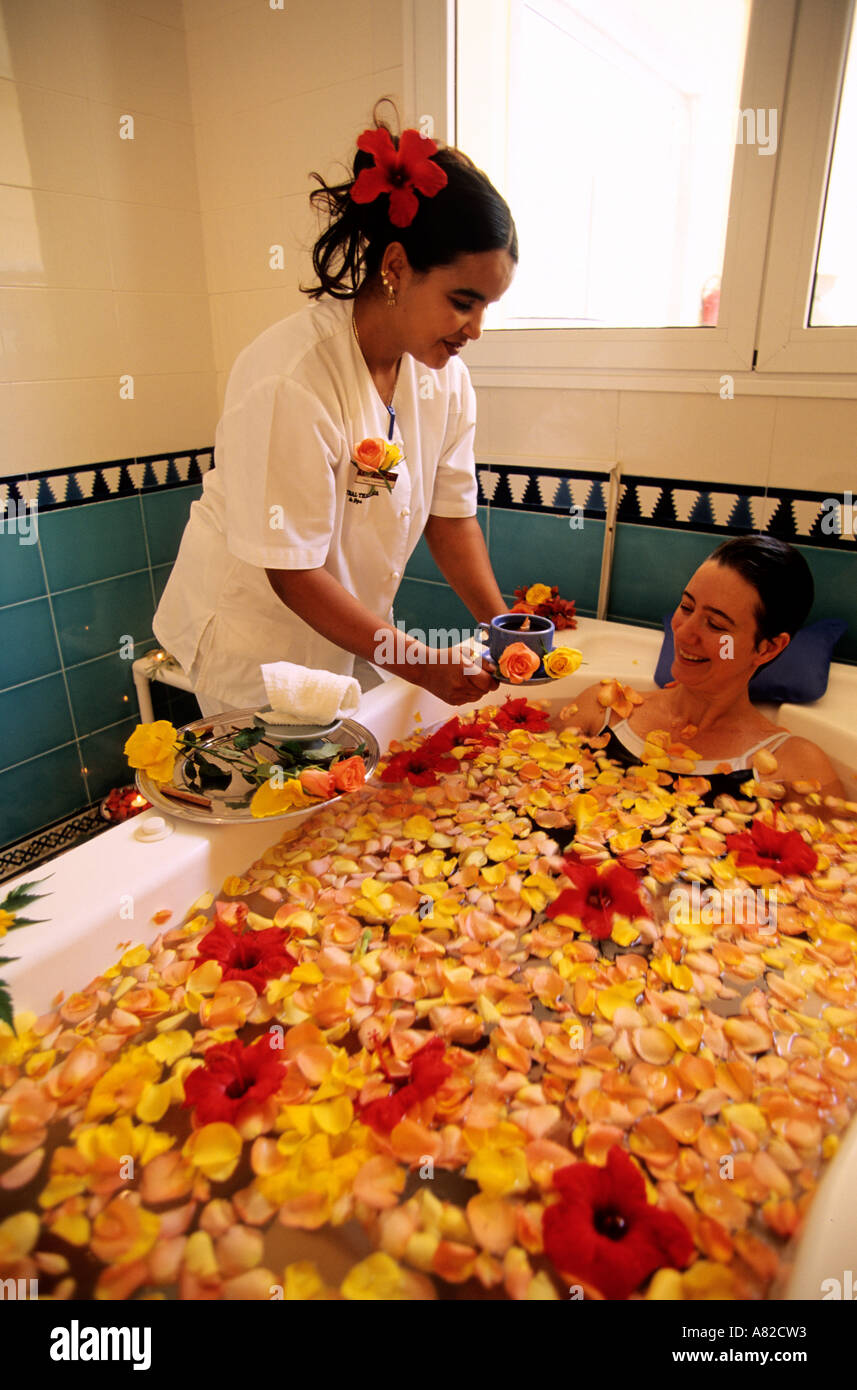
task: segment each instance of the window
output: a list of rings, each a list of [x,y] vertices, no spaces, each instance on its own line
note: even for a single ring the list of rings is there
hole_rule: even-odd
[[[822,234],[816,270],[810,319],[811,326],[857,325],[857,24],[853,23],[839,110],[824,213]]]
[[[834,395],[857,394],[840,374],[857,370],[855,247],[857,227],[857,60],[848,56],[854,0],[646,0],[420,0],[414,0],[409,35],[408,115],[432,114],[439,137],[460,143],[506,192],[518,224],[522,256],[514,287],[485,322],[489,330],[468,356],[478,384],[562,385],[574,380],[628,387],[712,389],[712,372],[745,372],[748,390],[795,389]],[[806,373],[836,375],[833,382],[808,381]],[[610,181],[600,176],[607,163],[619,171]]]
[[[482,80],[457,83],[456,140],[488,173],[514,209],[522,253],[516,281],[497,309],[495,327],[716,325],[750,0],[720,0],[714,22],[710,0],[652,0],[645,6],[623,0],[457,0],[457,72],[482,74],[486,34],[490,29],[501,38],[490,47],[495,98],[486,102]],[[740,138],[764,139],[772,154],[777,132],[749,111],[738,132]]]

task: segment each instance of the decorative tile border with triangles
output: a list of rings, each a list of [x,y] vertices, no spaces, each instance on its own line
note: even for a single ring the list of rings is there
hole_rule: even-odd
[[[630,475],[620,479],[619,522],[724,535],[764,532],[797,542],[854,551],[854,536],[822,532],[823,506],[830,494],[815,491],[721,483],[693,484],[686,480]],[[37,502],[39,512],[198,483],[213,465],[213,448],[159,454],[0,478],[0,505]],[[476,466],[480,505],[566,516],[573,505],[582,509],[584,516],[596,518],[605,516],[608,474],[592,469],[579,470],[537,465],[495,463]]]
[[[164,490],[201,482],[205,473],[213,466],[213,448],[209,446],[202,449],[160,454],[29,473],[0,479],[0,507],[18,502],[37,503],[39,512],[96,502],[157,490]]]
[[[789,541],[855,551],[854,536],[823,531],[820,523],[831,511],[827,492],[721,483],[692,484],[685,480],[629,475],[620,480],[618,522],[724,535],[763,532]],[[480,504],[522,511],[567,515],[573,505],[582,508],[585,517],[605,517],[608,474],[599,475],[594,469],[580,471],[548,467],[491,463],[477,466]],[[840,506],[848,499],[833,498]]]

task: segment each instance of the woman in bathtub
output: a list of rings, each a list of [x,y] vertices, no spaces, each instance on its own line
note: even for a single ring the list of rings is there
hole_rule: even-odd
[[[626,721],[598,703],[599,686],[589,687],[578,699],[577,723],[589,737],[609,732],[605,755],[627,765],[640,762],[646,734],[663,729],[701,755],[695,772],[710,778],[716,792],[731,790],[752,775],[752,756],[762,749],[775,756],[777,781],[818,783],[823,794],[842,794],[834,769],[820,747],[773,724],[751,702],[747,687],[754,672],[781,653],[808,616],[815,595],[811,572],[802,555],[786,543],[764,535],[730,540],[716,549],[690,579],[671,621],[676,655],[671,669],[674,684],[644,696]]]

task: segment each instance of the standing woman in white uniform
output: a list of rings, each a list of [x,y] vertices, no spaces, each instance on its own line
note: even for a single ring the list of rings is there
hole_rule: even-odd
[[[406,659],[382,664],[454,705],[474,700],[497,684],[453,649],[440,653],[409,636],[393,647],[392,606],[406,563],[422,534],[442,574],[479,624],[505,610],[476,515],[475,394],[458,352],[481,333],[484,310],[509,288],[517,259],[517,238],[509,208],[487,179],[465,156],[407,129],[397,142],[378,121],[359,137],[351,181],[315,190],[310,199],[327,214],[328,225],[312,251],[318,285],[308,290],[313,305],[266,330],[240,354],[232,370],[216,435],[215,468],[206,475],[202,499],[193,504],[177,559],[154,620],[155,634],[188,673],[204,714],[266,703],[260,664],[282,660],[350,674],[355,656],[375,662],[384,649]],[[401,456],[385,476],[355,462],[376,462],[388,442]]]

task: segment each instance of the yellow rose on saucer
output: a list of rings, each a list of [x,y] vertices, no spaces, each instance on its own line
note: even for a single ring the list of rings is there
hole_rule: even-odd
[[[544,667],[548,676],[555,679],[572,674],[578,669],[583,659],[582,654],[579,650],[563,646],[558,646],[549,651],[544,658]]]

